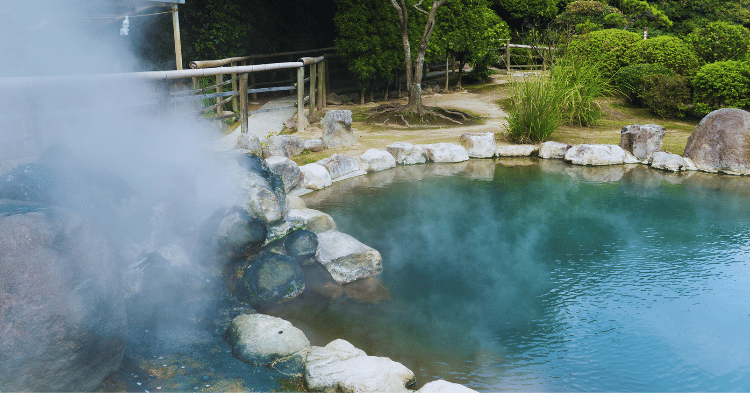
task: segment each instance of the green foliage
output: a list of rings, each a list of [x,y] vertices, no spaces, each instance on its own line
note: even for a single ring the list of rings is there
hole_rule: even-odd
[[[568,47],[568,53],[573,61],[579,64],[597,64],[604,77],[608,78],[612,76],[622,67],[628,64],[626,56],[636,44],[643,40],[638,34],[618,29],[606,29],[585,34],[574,37]]]
[[[338,32],[338,36],[335,41],[337,50],[350,70],[356,75],[364,87],[377,78],[390,78],[395,70],[403,64],[403,51],[398,28],[398,24],[395,20],[390,2],[375,0],[337,0],[338,10],[333,19]]]
[[[621,11],[616,8],[598,1],[590,0],[579,0],[568,4],[564,12],[563,12],[556,17],[556,23],[565,25],[576,26],[577,33],[584,33],[605,28],[617,28],[625,26],[627,21]]]
[[[187,59],[194,60],[201,60],[218,59],[245,55],[243,44],[250,39],[251,27],[249,21],[250,10],[242,4],[228,0],[195,0],[186,2],[185,9],[181,10],[181,28],[186,31],[183,38]]]
[[[506,128],[506,133],[509,139],[518,143],[540,142],[545,140],[564,122],[559,103],[563,100],[563,92],[555,89],[554,82],[549,77],[532,77],[519,82],[513,85]]]
[[[709,24],[705,27],[699,27],[685,37],[685,42],[690,45],[696,54],[704,61],[708,63],[731,60],[744,60],[750,47],[750,31],[745,27],[721,21],[716,21]]]
[[[659,64],[663,65],[677,74],[688,76],[694,76],[701,64],[701,62],[698,57],[693,51],[691,47],[678,37],[670,36],[660,36],[655,38],[638,41],[626,55],[628,64],[637,64],[642,63]]]
[[[739,25],[750,25],[750,0],[661,0],[659,6],[664,12],[674,23],[671,33],[681,36],[687,35],[696,28],[704,27],[709,23],[715,21],[723,21]]]
[[[497,8],[501,15],[506,15],[512,19],[524,20],[539,19],[549,19],[554,17],[558,12],[557,1],[553,0],[492,0],[494,4],[493,8]]]
[[[611,81],[612,86],[624,95],[629,101],[637,104],[641,103],[639,99],[641,80],[644,76],[651,75],[666,75],[670,76],[675,74],[671,70],[660,64],[633,64],[622,68],[614,75]]]
[[[702,67],[692,79],[693,93],[693,99],[698,112],[707,113],[711,111],[725,107],[731,107],[743,109],[750,107],[750,64],[746,62],[734,61],[726,61],[706,64]]]
[[[510,37],[510,30],[507,24],[490,8],[488,0],[455,0],[440,8],[437,15],[438,22],[431,39],[427,54],[432,60],[443,59],[449,54],[454,56],[459,63],[459,86],[463,64],[469,63],[480,69],[487,69],[487,65],[495,62],[496,52],[502,42]]]
[[[646,75],[641,78],[639,90],[639,98],[643,105],[651,109],[654,114],[662,118],[669,118],[674,117],[683,118],[689,107],[691,98],[688,78],[680,75],[666,75],[656,74],[654,75]]]
[[[617,0],[619,9],[624,13],[629,21],[627,28],[632,27],[640,31],[644,27],[650,27],[650,25],[654,25],[669,29],[673,26],[673,22],[669,18],[662,10],[644,0]]]
[[[560,91],[562,99],[560,103],[565,124],[580,126],[592,126],[604,115],[600,105],[596,102],[597,98],[609,93],[610,89],[608,82],[603,77],[597,66],[589,63],[577,63],[569,58],[561,58],[552,69],[551,76],[554,83],[554,89]]]

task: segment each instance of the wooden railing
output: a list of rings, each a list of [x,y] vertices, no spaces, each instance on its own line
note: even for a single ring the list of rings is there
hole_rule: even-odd
[[[553,54],[557,49],[552,47],[528,45],[512,44],[508,41],[500,48],[505,50],[503,58],[506,68],[506,72],[509,74],[512,68],[521,69],[540,69],[544,70],[548,68],[548,61],[553,58]],[[512,62],[511,57],[527,59],[531,61],[538,58],[541,59],[541,64],[517,64],[520,62]],[[512,54],[511,48],[525,49],[527,54],[523,55]]]

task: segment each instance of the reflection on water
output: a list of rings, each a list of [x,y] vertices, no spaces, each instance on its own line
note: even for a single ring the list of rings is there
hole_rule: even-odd
[[[306,196],[308,206],[332,214],[340,230],[379,250],[383,256],[382,285],[370,283],[370,290],[311,288],[299,299],[271,312],[290,320],[306,332],[314,344],[320,345],[342,337],[372,355],[388,356],[414,370],[420,385],[440,377],[479,390],[608,390],[625,391],[750,390],[750,268],[748,261],[750,211],[747,207],[750,179],[697,173],[669,174],[638,166],[576,167],[547,159],[529,166],[527,160],[475,160],[459,165],[429,165],[406,167],[336,183],[331,189]]]

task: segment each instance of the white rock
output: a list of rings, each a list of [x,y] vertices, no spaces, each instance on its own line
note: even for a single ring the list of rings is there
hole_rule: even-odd
[[[356,138],[353,134],[351,129],[352,121],[352,112],[348,110],[329,110],[325,115],[321,122],[323,128],[322,133],[322,141],[326,147],[331,148],[345,146],[349,146],[356,143]]]
[[[539,150],[539,147],[532,145],[497,145],[495,149],[495,154],[499,157],[509,157],[530,156],[535,152]]]
[[[318,246],[316,258],[329,272],[334,280],[340,284],[348,283],[359,279],[373,276],[382,272],[382,257],[378,251],[364,244],[347,234],[336,231],[318,232]]]
[[[695,171],[699,170],[698,169],[696,165],[693,161],[693,160],[688,157],[684,157],[683,155],[683,158],[685,161],[687,165],[683,170]]]
[[[422,388],[417,391],[417,393],[471,393],[476,391],[461,385],[445,381],[446,380],[437,380],[425,384]]]
[[[278,156],[290,157],[299,155],[304,148],[304,143],[302,139],[296,136],[290,135],[276,135],[269,138],[267,146],[263,149],[265,157]]]
[[[258,156],[262,156],[262,146],[259,138],[253,134],[247,133],[239,133],[237,142],[235,147],[238,149],[247,150]]]
[[[422,146],[412,144],[403,142],[397,142],[386,146],[387,151],[394,157],[397,164],[407,165],[420,164],[425,163],[427,160],[426,152]]]
[[[317,152],[321,151],[325,149],[325,146],[322,139],[318,138],[314,138],[312,139],[307,139],[303,140],[303,144],[304,150],[307,150],[311,152]]]
[[[246,207],[249,213],[267,223],[272,223],[278,221],[283,217],[284,213],[285,201],[283,207],[274,193],[265,188],[257,186],[247,188],[247,198]]]
[[[287,206],[288,210],[295,209],[302,209],[306,208],[306,203],[299,196],[291,195],[288,194],[286,197]]]
[[[469,156],[475,158],[492,158],[495,154],[495,134],[490,132],[486,133],[466,133],[460,136],[460,144],[465,148]]]
[[[284,184],[285,191],[288,192],[299,184],[301,175],[299,167],[295,162],[288,158],[283,156],[274,156],[265,159],[268,166],[273,172],[280,176]]]
[[[321,165],[316,163],[310,163],[300,167],[301,175],[301,179],[299,185],[301,187],[315,190],[319,190],[329,186],[332,184],[332,179],[328,169]]]
[[[620,146],[614,145],[582,144],[570,148],[565,155],[565,160],[577,165],[607,165],[624,164],[626,157],[626,152]]]
[[[665,170],[675,172],[682,170],[688,167],[689,165],[684,158],[678,155],[661,151],[653,154],[651,160],[651,164],[652,168]]]
[[[540,158],[549,159],[563,159],[568,150],[573,146],[562,143],[552,141],[548,141],[540,144],[539,155]]]
[[[309,389],[315,391],[329,391],[358,393],[381,392],[406,393],[410,391],[405,387],[415,383],[415,376],[410,370],[401,364],[390,359],[382,357],[367,356],[365,352],[354,347],[349,343],[343,340],[335,340],[324,347],[313,347],[308,353],[305,368],[305,381]]]
[[[428,160],[438,163],[451,163],[467,161],[469,157],[468,153],[465,148],[459,145],[450,143],[438,143],[432,144],[422,145],[427,155]]]
[[[396,166],[396,159],[388,151],[384,150],[371,148],[361,155],[359,157],[361,164],[360,169],[370,172],[376,172],[392,168]]]
[[[287,214],[287,220],[299,221],[303,222],[306,229],[317,234],[322,232],[333,231],[337,229],[334,221],[331,216],[323,212],[317,210],[304,208],[299,208],[295,209],[291,209]]]
[[[233,319],[227,330],[227,340],[233,348],[233,355],[252,364],[264,366],[269,365],[279,359],[293,355],[310,347],[310,342],[301,330],[293,326],[290,322],[272,316],[261,314],[242,314]]]
[[[352,172],[360,171],[360,163],[358,158],[349,156],[342,154],[336,154],[318,161],[317,163],[325,167],[330,174],[332,180],[342,177]]]

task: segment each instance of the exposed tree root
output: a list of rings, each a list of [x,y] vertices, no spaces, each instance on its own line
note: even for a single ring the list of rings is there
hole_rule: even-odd
[[[453,124],[458,125],[465,125],[466,122],[472,123],[478,121],[475,117],[457,110],[451,110],[440,108],[425,107],[422,111],[409,110],[406,106],[395,104],[383,104],[369,111],[364,121],[372,123],[375,122],[384,126],[391,120],[402,126],[409,127],[417,123],[436,126]]]

